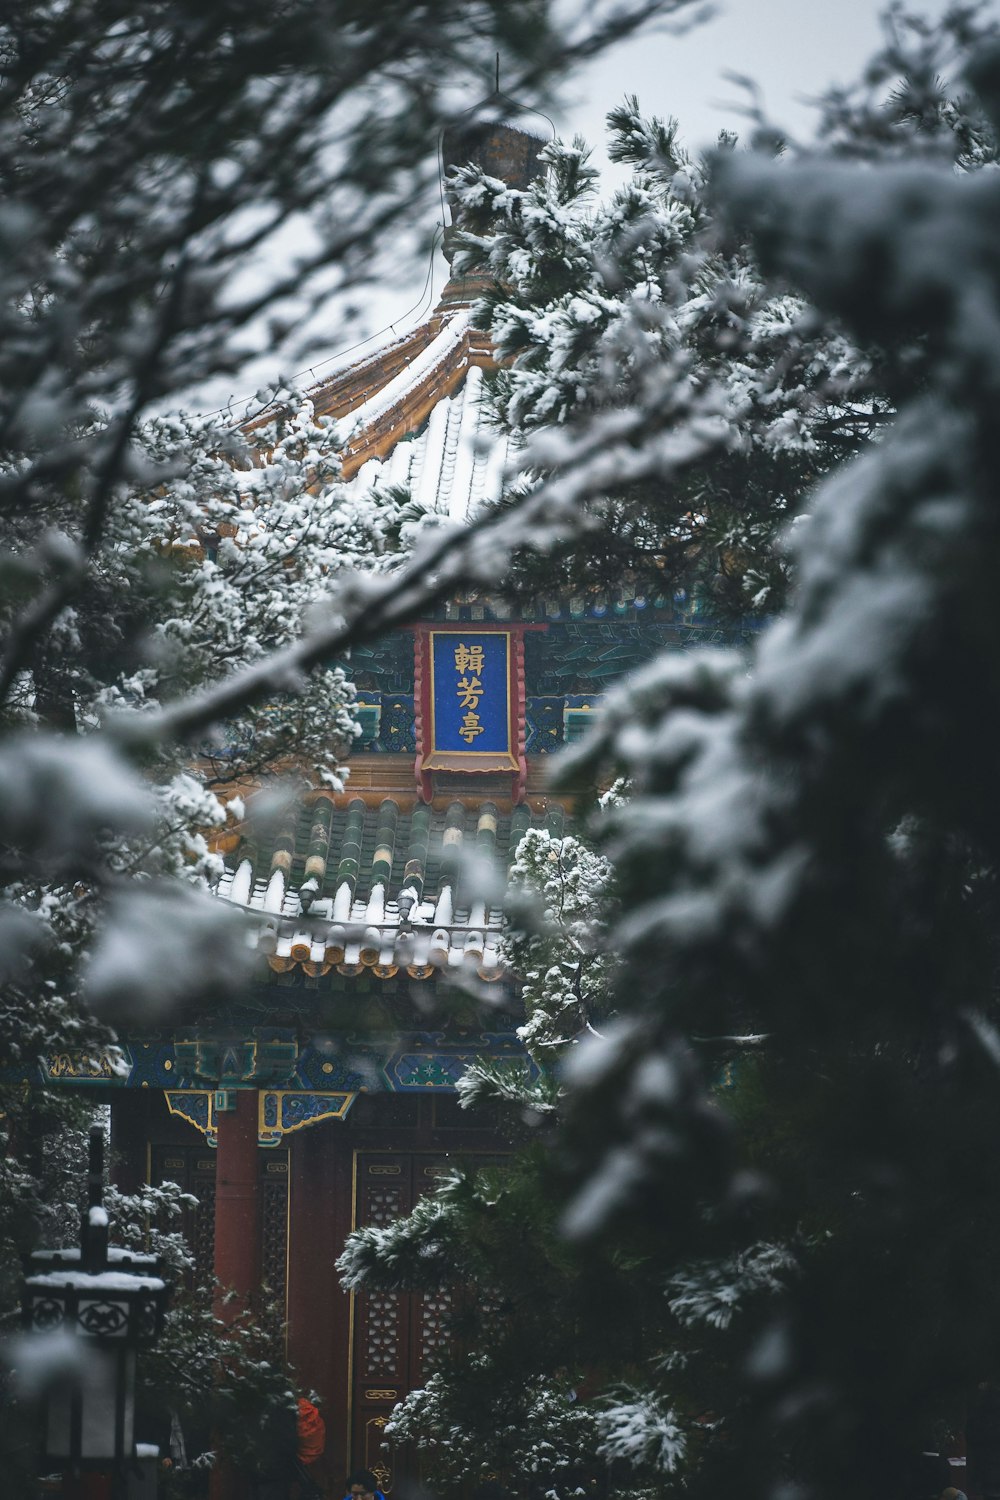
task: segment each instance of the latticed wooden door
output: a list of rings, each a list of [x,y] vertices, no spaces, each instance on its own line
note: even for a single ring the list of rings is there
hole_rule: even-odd
[[[192,1287],[210,1297],[214,1284],[216,1156],[208,1145],[151,1146],[150,1179],[155,1186],[170,1179],[198,1199],[197,1207],[189,1207],[184,1210],[183,1230],[196,1262],[189,1280]],[[284,1322],[287,1267],[288,1205],[288,1150],[278,1147],[258,1152],[259,1187],[259,1278],[262,1308],[273,1318],[276,1334]]]
[[[391,1492],[395,1479],[393,1460],[384,1445],[384,1429],[394,1404],[427,1380],[448,1337],[448,1319],[455,1293],[451,1287],[421,1294],[360,1293],[354,1298],[352,1348],[352,1450],[354,1467],[363,1466],[375,1472],[384,1492]],[[435,1178],[448,1167],[444,1154],[361,1152],[356,1157],[355,1223],[358,1227],[370,1225],[384,1227],[410,1210],[417,1200],[432,1188]]]
[[[263,1305],[272,1320],[276,1333],[282,1333],[286,1314],[289,1168],[288,1148],[272,1148],[258,1151],[258,1167],[260,1179],[259,1216],[260,1240],[260,1282]]]
[[[189,1278],[192,1287],[210,1294],[213,1283],[214,1257],[216,1166],[215,1154],[206,1143],[195,1146],[152,1146],[150,1160],[150,1183],[157,1186],[166,1181],[173,1181],[197,1199],[197,1207],[186,1207],[183,1216],[183,1231],[194,1258],[194,1269]]]

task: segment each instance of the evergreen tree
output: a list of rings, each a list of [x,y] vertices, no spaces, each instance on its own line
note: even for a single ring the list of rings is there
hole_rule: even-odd
[[[655,1381],[665,1400],[687,1385],[714,1391],[715,1430],[687,1490],[765,1495],[789,1480],[812,1495],[897,1489],[936,1423],[956,1416],[977,1380],[996,1378],[998,1187],[985,1143],[997,1132],[997,860],[992,778],[980,732],[996,695],[995,592],[985,560],[995,549],[995,318],[995,175],[956,173],[947,152],[920,136],[921,122],[940,120],[940,89],[912,87],[881,138],[846,128],[828,150],[782,164],[724,154],[712,167],[716,195],[737,230],[751,229],[764,273],[789,278],[860,343],[887,349],[896,418],[883,440],[820,487],[794,543],[797,586],[787,616],[763,635],[751,669],[725,658],[660,661],[609,703],[603,725],[576,763],[629,776],[634,796],[603,820],[623,913],[611,939],[623,958],[612,1034],[587,1048],[570,1093],[569,1161],[578,1186],[564,1226],[600,1260],[620,1245],[623,1220],[659,1268],[680,1317],[699,1327],[699,1361]],[[948,23],[994,127],[1000,117],[996,36],[963,11]],[[755,1246],[766,1246],[764,1294],[753,1314],[724,1326],[718,1312],[754,1290]],[[725,1067],[736,1069],[731,1096],[710,1091]]]
[[[817,328],[804,299],[765,286],[747,240],[723,231],[711,209],[706,162],[690,157],[679,143],[677,122],[645,117],[633,97],[608,115],[610,157],[631,167],[631,178],[604,203],[593,204],[597,180],[584,141],[554,142],[541,152],[547,171],[522,193],[472,167],[458,170],[453,183],[465,227],[459,265],[490,273],[497,286],[477,313],[507,364],[489,382],[497,422],[530,444],[527,475],[559,473],[568,429],[583,433],[601,416],[614,431],[616,412],[642,407],[647,441],[656,434],[667,448],[684,429],[694,395],[710,386],[719,399],[704,419],[718,435],[710,461],[663,480],[617,457],[581,523],[587,538],[567,537],[558,551],[558,582],[564,589],[620,588],[625,584],[654,595],[695,594],[710,611],[724,619],[780,610],[787,588],[787,565],[775,538],[798,512],[810,484],[883,423],[888,402],[878,399],[874,368],[835,327]],[[530,548],[519,558],[515,578],[525,587],[552,586],[552,551],[532,565]]]
[[[171,1181],[128,1194],[107,1186],[104,1198],[112,1244],[159,1257],[172,1286],[163,1332],[155,1347],[144,1353],[138,1369],[137,1407],[142,1440],[160,1441],[164,1457],[172,1412],[176,1414],[187,1440],[189,1463],[210,1461],[213,1443],[238,1464],[252,1465],[279,1413],[295,1410],[297,1383],[281,1358],[273,1321],[247,1313],[225,1324],[212,1313],[211,1288],[193,1292],[186,1286],[194,1263],[181,1227],[183,1211],[197,1202]],[[92,1105],[70,1094],[7,1088],[0,1091],[0,1339],[17,1340],[20,1315],[21,1257],[35,1249],[71,1246],[79,1242],[81,1209],[85,1206],[88,1135],[96,1116]],[[5,1373],[0,1381],[0,1461],[8,1500],[35,1500],[40,1436],[33,1401],[27,1400],[16,1375]],[[170,1497],[190,1494],[191,1473],[162,1472],[163,1492]]]
[[[818,319],[808,297],[785,278],[766,280],[751,238],[717,216],[709,163],[684,151],[676,121],[645,116],[633,96],[608,114],[609,157],[630,167],[632,176],[604,202],[595,202],[597,179],[584,141],[554,142],[541,152],[547,171],[521,193],[472,166],[457,170],[452,184],[462,214],[458,266],[490,274],[495,284],[476,315],[507,363],[489,382],[497,423],[525,444],[525,469],[503,503],[514,504],[540,479],[581,473],[580,453],[587,457],[582,513],[557,536],[543,532],[514,556],[513,587],[619,590],[624,584],[652,595],[694,597],[711,615],[728,621],[780,613],[787,594],[790,560],[782,538],[802,512],[814,484],[882,430],[896,408],[898,357],[870,337],[862,353],[843,320]],[[996,163],[996,136],[973,98],[947,90],[937,70],[968,45],[976,24],[958,7],[947,32],[899,17],[886,20],[887,44],[863,89],[835,91],[823,102],[818,133],[839,157],[904,155],[952,161],[963,173]],[[790,150],[773,124],[758,116],[751,139],[777,155]],[[740,155],[736,136],[724,132],[718,149]],[[891,90],[873,102],[872,79]]]
[[[388,3],[375,15],[342,0],[240,6],[155,3],[136,14],[125,4],[31,2],[0,22],[0,550],[0,849],[3,861],[0,936],[9,991],[0,1058],[19,1065],[44,1036],[52,1046],[107,1044],[83,999],[80,957],[89,956],[89,1001],[107,1014],[146,995],[160,1011],[241,979],[242,934],[192,888],[215,868],[202,832],[223,822],[217,784],[280,761],[291,746],[305,771],[331,778],[352,735],[349,689],[331,662],[373,631],[373,596],[349,566],[394,548],[409,522],[390,496],[382,512],[346,502],[336,486],[336,434],[282,387],[264,394],[276,415],[239,442],[223,423],[159,416],[198,380],[237,368],[253,339],[268,336],[296,361],[316,303],[376,275],[383,236],[424,200],[434,170],[432,146],[457,87],[487,94],[496,43],[511,87],[539,91],[569,63],[685,0],[643,0],[555,17],[547,4]],[[201,764],[178,775],[180,759],[205,751]],[[383,592],[400,599],[413,577]]]
[[[601,1402],[611,1379],[626,1380],[653,1341],[655,1320],[641,1263],[626,1255],[612,1284],[599,1284],[559,1231],[559,1198],[551,1170],[551,1151],[560,1109],[559,1060],[601,1021],[608,1000],[609,962],[601,938],[612,910],[607,862],[573,835],[560,838],[532,829],[519,844],[511,870],[504,960],[523,980],[525,1019],[518,1032],[531,1064],[473,1064],[458,1082],[459,1098],[466,1109],[495,1108],[513,1150],[503,1164],[459,1166],[405,1217],[383,1228],[362,1228],[351,1235],[337,1264],[347,1289],[430,1290],[445,1284],[458,1287],[449,1348],[426,1383],[395,1409],[385,1435],[393,1443],[410,1443],[422,1454],[425,1477],[446,1493],[467,1481],[499,1476],[504,1485],[530,1495],[571,1496],[605,1475]]]
[[[243,983],[246,934],[198,889],[214,872],[205,832],[223,821],[219,784],[276,766],[292,745],[305,772],[331,779],[352,732],[350,690],[331,662],[477,572],[445,542],[432,580],[415,564],[379,587],[377,559],[408,546],[412,511],[347,503],[336,482],[336,434],[280,385],[263,396],[275,419],[238,443],[225,423],[159,416],[207,376],[232,371],[264,335],[294,367],[306,363],[311,311],[379,273],[378,249],[394,225],[411,221],[434,179],[433,144],[455,101],[488,94],[498,47],[509,86],[538,94],[571,63],[686,0],[635,0],[586,8],[488,0],[392,0],[374,10],[338,0],[202,4],[156,0],[138,10],[117,0],[31,0],[0,19],[0,873],[0,1067],[30,1072],[40,1054],[65,1049],[114,1056],[113,1018],[134,1022],[219,1000]],[[0,1191],[18,1211],[45,1201],[42,1177],[8,1155]],[[185,1357],[203,1373],[230,1375],[215,1329],[191,1321]],[[258,1350],[239,1378],[275,1394]]]
[[[595,830],[616,874],[606,942],[613,957],[600,1034],[571,1047],[555,1093],[521,1100],[545,1136],[541,1181],[561,1146],[561,1190],[545,1194],[549,1226],[560,1202],[566,1282],[591,1287],[570,1341],[578,1353],[631,1287],[651,1314],[620,1392],[592,1413],[587,1452],[630,1467],[629,1486],[691,1495],[892,1492],[979,1379],[996,1379],[998,1188],[987,1143],[997,1133],[997,857],[989,751],[982,734],[996,692],[994,406],[995,176],[968,172],[994,160],[1000,89],[994,32],[963,8],[937,29],[896,20],[860,91],[832,97],[824,112],[825,150],[776,162],[723,150],[708,167],[721,224],[752,239],[765,288],[796,283],[817,312],[816,339],[843,326],[899,413],[880,442],[811,495],[791,549],[796,584],[787,617],[766,632],[752,664],[721,654],[658,661],[612,696],[589,743],[567,755],[564,784],[626,776],[631,796],[596,815]],[[552,524],[546,544],[572,536],[571,501],[602,505],[616,471],[693,485],[701,457],[725,446],[698,426],[707,414],[731,413],[722,362],[694,398],[671,403],[676,366],[659,350],[672,445],[640,393],[593,365],[589,423],[526,444]],[[486,1401],[463,1409],[461,1379],[507,1392],[491,1337],[479,1337],[479,1367],[460,1361],[407,1401],[393,1430],[415,1441],[483,1452]],[[456,1185],[423,1214],[448,1250],[435,1265],[465,1267],[479,1219]],[[504,1477],[549,1479],[527,1396],[517,1410],[518,1456]],[[387,1272],[380,1246],[358,1242],[344,1259],[347,1273],[374,1286]],[[968,59],[991,126],[973,100],[948,101],[937,79]],[[509,1081],[471,1078],[468,1097],[514,1097]],[[552,1015],[570,1017],[562,971],[553,965]],[[521,1347],[522,1371],[552,1377],[544,1354]],[[423,1234],[417,1215],[400,1233],[415,1264]],[[533,233],[532,204],[522,214],[511,235]],[[886,105],[883,87],[905,76]]]
[[[763,276],[799,286],[834,340],[841,326],[870,361],[897,417],[877,445],[819,489],[795,545],[796,592],[788,616],[766,634],[752,669],[724,657],[657,663],[609,711],[576,767],[627,774],[633,795],[600,821],[621,910],[610,925],[615,1012],[565,1073],[572,1250],[551,1242],[610,1303],[646,1278],[679,1333],[657,1328],[636,1389],[607,1409],[607,1452],[658,1467],[661,1491],[678,1477],[677,1411],[690,1427],[688,1490],[763,1495],[789,1479],[819,1494],[890,1489],[925,1427],[976,1376],[995,1374],[998,1185],[988,1143],[997,1134],[996,843],[991,725],[996,685],[996,177],[961,170],[993,152],[947,107],[927,65],[885,113],[831,108],[830,149],[784,162],[724,151],[709,169],[722,223],[752,237]],[[51,6],[6,27],[9,191],[5,296],[5,515],[76,507],[69,540],[45,533],[13,570],[29,578],[0,673],[6,696],[77,596],[132,464],[136,416],[190,364],[203,371],[257,303],[226,304],[225,273],[261,236],[260,220],[227,218],[270,191],[277,220],[320,201],[325,179],[324,83],[395,63],[397,119],[422,118],[421,60],[465,39],[464,16],[436,6],[444,32],[401,28],[397,49],[345,24],[333,59],[322,7],[263,14],[163,7],[161,30],[122,14],[95,33],[95,8]],[[725,359],[700,363],[669,325],[697,281],[684,278],[667,316],[630,307],[615,362],[591,360],[581,418],[526,439],[525,464],[541,479],[468,539],[434,542],[388,584],[341,591],[321,627],[197,697],[130,716],[129,727],[65,741],[32,729],[0,745],[5,960],[20,985],[31,972],[36,891],[111,890],[123,837],[149,839],[149,803],[122,763],[205,731],[466,580],[495,576],[496,544],[558,548],[579,529],[581,507],[614,503],[618,485],[694,485],[696,468],[768,429],[727,391]],[[188,969],[156,991],[162,910],[142,928],[133,898],[93,959],[108,991],[133,979],[160,1004],[212,981],[217,922]],[[1000,69],[990,30],[957,7],[943,34],[975,62],[973,78],[992,121],[1000,120]],[[365,173],[394,133],[352,138]],[[526,1426],[517,1463],[559,1465],[536,1452]],[[893,75],[902,29],[871,79]],[[793,341],[788,387],[798,390],[803,342]],[[729,1064],[738,1079],[728,1108],[716,1087]],[[362,231],[375,227],[384,199],[369,195]],[[696,548],[691,497],[675,513]],[[737,353],[748,360],[748,317],[739,312]],[[928,64],[938,39],[918,33],[918,62]],[[744,1061],[750,1038],[762,1038],[760,1064]],[[106,196],[92,168],[114,166]],[[791,1124],[768,1135],[769,1110]]]

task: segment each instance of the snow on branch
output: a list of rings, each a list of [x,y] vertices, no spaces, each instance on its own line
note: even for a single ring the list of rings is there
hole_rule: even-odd
[[[599,1452],[609,1461],[624,1460],[634,1467],[652,1465],[660,1474],[673,1474],[681,1465],[686,1455],[687,1443],[681,1418],[654,1393],[625,1390],[613,1397],[607,1409],[597,1411],[596,1422],[600,1437]]]
[[[670,1277],[667,1288],[668,1307],[684,1326],[705,1324],[718,1329],[726,1329],[744,1301],[761,1292],[776,1293],[782,1290],[797,1267],[797,1260],[786,1246],[763,1242],[751,1246],[722,1261],[691,1264]]]
[[[368,1226],[352,1232],[335,1264],[345,1290],[354,1291],[376,1287],[388,1289],[411,1288],[415,1285],[433,1287],[455,1278],[457,1270],[456,1252],[458,1245],[453,1226],[451,1206],[439,1193],[438,1195],[421,1199],[407,1217],[396,1220],[384,1227]]]

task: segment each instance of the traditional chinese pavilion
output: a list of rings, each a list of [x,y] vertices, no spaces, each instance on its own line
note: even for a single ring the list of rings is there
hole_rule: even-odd
[[[362,730],[346,793],[306,790],[265,821],[252,818],[229,846],[217,898],[251,914],[258,967],[240,1002],[183,1027],[127,1036],[125,1073],[73,1056],[48,1057],[40,1067],[45,1082],[89,1088],[112,1102],[113,1139],[124,1187],[173,1178],[199,1199],[189,1224],[200,1284],[232,1287],[245,1299],[273,1298],[285,1315],[288,1354],[303,1383],[323,1396],[329,1441],[325,1468],[331,1495],[350,1466],[370,1466],[388,1493],[395,1479],[381,1433],[394,1403],[425,1379],[445,1335],[451,1293],[346,1295],[332,1265],[353,1225],[387,1223],[410,1208],[457,1152],[496,1155],[503,1147],[487,1122],[458,1110],[454,1083],[471,1058],[519,1056],[517,984],[499,960],[502,882],[492,896],[469,884],[463,853],[471,848],[503,870],[529,827],[562,831],[568,810],[546,787],[547,759],[581,734],[606,685],[672,642],[680,649],[719,634],[669,598],[644,598],[624,588],[619,594],[539,599],[515,611],[490,598],[467,598],[351,656]],[[470,323],[478,285],[454,277],[426,322],[321,384],[313,393],[318,412],[356,419],[344,472],[357,487],[403,486],[459,520],[499,491],[507,443],[483,423],[482,382],[494,363],[489,343]],[[452,144],[452,159],[478,156],[492,174],[526,186],[541,142],[517,127],[498,124]],[[486,1020],[465,982],[469,977],[496,997]]]

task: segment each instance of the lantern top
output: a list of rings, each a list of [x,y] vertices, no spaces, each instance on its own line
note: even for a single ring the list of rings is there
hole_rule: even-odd
[[[159,1264],[158,1257],[141,1253],[115,1246],[107,1246],[106,1263],[108,1267],[116,1267],[120,1270],[127,1270],[133,1267],[142,1272]],[[27,1264],[51,1267],[64,1265],[68,1268],[78,1266],[81,1261],[81,1249],[77,1247],[67,1247],[51,1250],[38,1250],[30,1253],[27,1259]]]
[[[164,1291],[165,1283],[161,1277],[139,1275],[131,1272],[107,1270],[95,1273],[67,1268],[34,1273],[26,1279],[30,1287],[55,1286],[71,1288],[122,1292],[149,1291]]]
[[[104,1173],[103,1168],[104,1134],[100,1126],[95,1126],[90,1129],[88,1159],[88,1201],[81,1215],[81,1243],[79,1247],[34,1251],[25,1260],[26,1277],[31,1286],[55,1285],[138,1291],[164,1290],[165,1283],[159,1275],[159,1258],[108,1245],[108,1216],[103,1204]]]
[[[103,1132],[96,1126],[90,1133],[88,1175],[88,1202],[81,1215],[81,1243],[77,1248],[35,1251],[24,1260],[23,1314],[26,1325],[45,1332],[58,1327],[73,1328],[78,1334],[135,1345],[152,1342],[160,1332],[169,1289],[157,1257],[108,1246],[108,1216],[103,1204]]]

